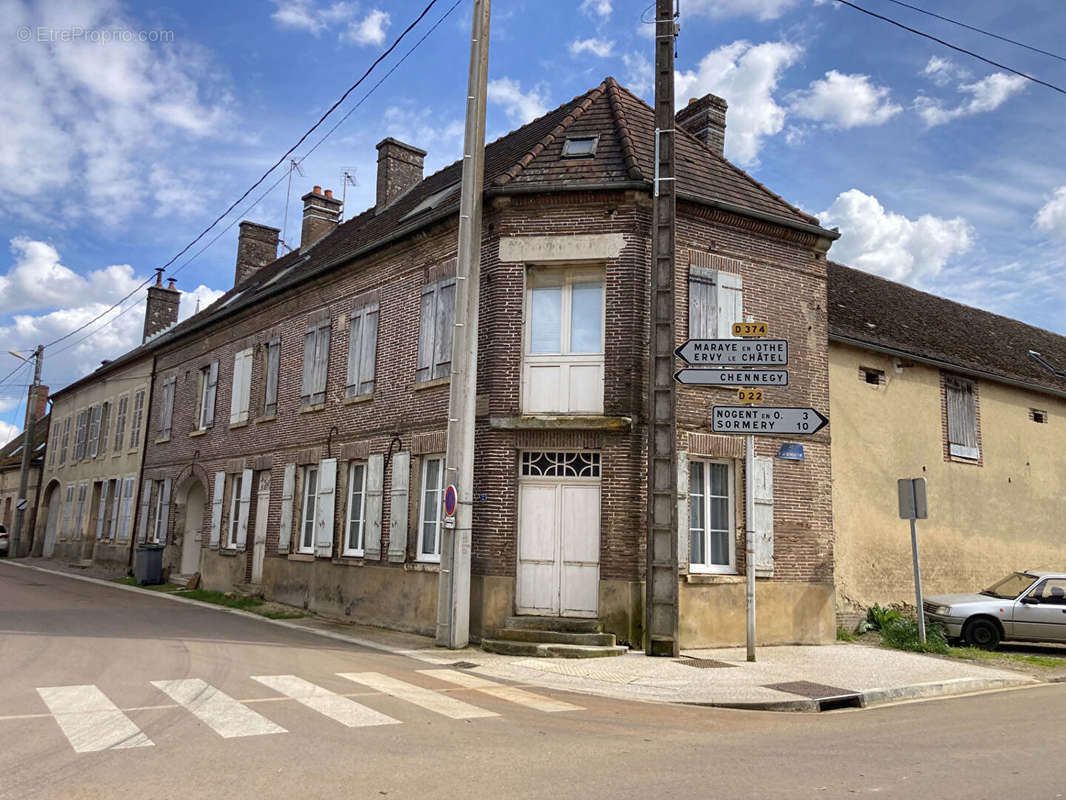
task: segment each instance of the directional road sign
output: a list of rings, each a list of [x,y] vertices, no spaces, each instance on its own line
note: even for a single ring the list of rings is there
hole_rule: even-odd
[[[776,339],[690,339],[675,350],[675,355],[691,365],[710,366],[785,366],[788,362],[788,344],[786,340]]]
[[[787,386],[789,382],[789,375],[787,370],[751,370],[727,369],[683,368],[675,373],[675,380],[682,384],[691,385],[726,386]]]
[[[724,406],[713,406],[712,411],[712,432],[717,433],[740,434],[755,434],[808,435],[816,432],[829,423],[828,418],[812,408]]]

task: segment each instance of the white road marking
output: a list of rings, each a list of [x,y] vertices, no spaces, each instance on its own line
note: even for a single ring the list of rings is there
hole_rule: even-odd
[[[284,728],[274,723],[200,679],[180,679],[163,681],[151,681],[152,685],[164,692],[176,702],[187,709],[221,736],[227,738],[261,735],[288,732]]]
[[[500,716],[494,712],[479,708],[449,696],[375,672],[362,673],[337,673],[339,676],[398,698],[453,719],[463,719]]]
[[[252,676],[252,679],[350,728],[396,724],[400,724],[400,721],[358,703],[294,675],[275,675],[273,676]]]
[[[38,692],[75,751],[79,753],[116,749],[153,746],[153,742],[100,690],[94,685],[69,686],[38,688]]]
[[[433,669],[429,670],[418,670],[419,673],[482,692],[494,697],[543,712],[577,711],[584,710],[583,707],[541,696],[517,687],[497,683],[472,674],[449,669]]]

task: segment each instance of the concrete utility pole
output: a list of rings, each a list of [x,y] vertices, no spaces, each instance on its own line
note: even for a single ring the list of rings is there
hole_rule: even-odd
[[[454,649],[465,647],[469,640],[470,577],[477,368],[480,256],[487,75],[491,5],[490,0],[474,0],[459,220],[453,343],[446,458],[446,481],[457,488],[457,501],[454,517],[445,517],[442,533],[436,644]]]
[[[677,513],[676,387],[673,377],[675,338],[675,294],[674,290],[676,199],[674,172],[674,52],[676,32],[674,0],[656,0],[655,79],[655,163],[650,300],[648,443],[648,518],[644,650],[647,655],[676,657],[679,652]]]
[[[33,453],[34,431],[36,418],[38,391],[41,373],[44,346],[38,345],[32,358],[34,362],[34,378],[30,388],[25,420],[19,489],[13,528],[9,542],[8,557],[17,558],[22,528],[29,502],[27,497],[30,467]],[[13,351],[9,352],[26,361],[30,360]]]
[[[747,435],[745,439],[745,562],[746,588],[746,657],[748,662],[756,662],[755,644],[756,636],[756,594],[754,536],[754,512],[755,506],[754,497],[755,483],[754,476],[755,462],[754,435]]]

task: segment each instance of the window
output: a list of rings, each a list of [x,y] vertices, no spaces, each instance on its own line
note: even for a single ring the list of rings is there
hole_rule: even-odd
[[[440,534],[441,527],[443,486],[445,459],[443,455],[432,455],[423,457],[421,507],[418,542],[418,559],[424,561],[439,561],[441,549]]]
[[[277,414],[278,385],[280,358],[280,339],[275,339],[268,342],[266,348],[265,390],[263,414],[268,416]]]
[[[301,400],[301,406],[306,407],[324,403],[326,398],[330,336],[330,320],[326,319],[309,327],[305,335]]]
[[[218,361],[216,360],[199,370],[199,411],[197,419],[197,430],[204,430],[213,426],[216,394],[217,389]]]
[[[521,473],[522,477],[585,478],[599,478],[601,474],[601,457],[599,452],[577,452],[527,451],[522,453]]]
[[[539,270],[530,272],[527,285],[526,308],[525,354],[523,361],[523,412],[528,413],[603,413],[604,333],[604,287],[602,270]]]
[[[421,382],[450,376],[453,335],[456,280],[452,277],[428,283],[422,288],[420,322],[416,381]]]
[[[235,473],[230,476],[231,495],[230,499],[229,520],[227,540],[227,548],[237,548],[238,523],[240,507],[240,498],[242,486],[242,473]]]
[[[78,413],[76,419],[76,425],[74,451],[72,460],[76,462],[81,460],[85,457],[87,436],[89,410],[85,409]]]
[[[135,487],[135,477],[128,477],[124,479],[117,537],[119,541],[124,541],[128,539],[131,531],[133,498]]]
[[[1034,409],[1030,409],[1029,413],[1029,417],[1031,421],[1038,423],[1046,424],[1048,421],[1048,413],[1046,410]]]
[[[118,402],[115,427],[114,450],[116,455],[122,451],[124,439],[128,405],[128,396],[125,395],[120,398]]]
[[[158,438],[162,440],[168,440],[171,436],[173,416],[174,399],[176,384],[176,376],[171,376],[163,380],[162,385],[162,394],[160,408],[160,416],[158,434]]]
[[[349,464],[348,475],[348,498],[344,546],[342,554],[349,556],[362,556],[364,551],[365,500],[366,492],[366,463],[353,461]]]
[[[139,447],[140,443],[142,422],[144,409],[145,391],[143,388],[135,392],[130,428],[130,437],[129,446],[131,450]]]
[[[564,143],[562,154],[563,158],[595,157],[599,136],[594,136],[572,137],[567,137]]]
[[[247,422],[249,414],[253,351],[251,347],[235,354],[231,392],[231,406],[230,425]]]
[[[378,331],[379,303],[373,302],[351,312],[348,359],[346,396],[350,397],[370,394],[374,392],[376,351]]]
[[[1056,605],[1066,605],[1066,579],[1060,578],[1050,578],[1041,582],[1029,592],[1027,596],[1038,600],[1042,603]]]
[[[949,456],[972,460],[980,460],[980,452],[978,439],[976,385],[974,381],[960,376],[945,374],[944,378]]]
[[[305,466],[302,501],[300,537],[299,541],[298,552],[305,553],[314,553],[314,537],[316,517],[318,466]]]
[[[735,572],[735,539],[733,527],[733,462],[692,460],[689,466],[689,499],[690,519],[689,523],[690,569],[695,572]]]
[[[70,417],[68,416],[64,421],[63,425],[62,440],[59,459],[59,464],[62,466],[66,461],[69,441],[70,427]]]
[[[864,367],[859,367],[859,379],[864,382],[871,385],[882,385],[886,384],[884,371],[872,368]]]
[[[88,483],[83,483],[78,487],[77,500],[77,506],[74,524],[73,534],[73,538],[78,539],[82,538],[85,507],[88,488]]]
[[[721,338],[733,338],[732,324],[744,321],[742,279],[739,274],[693,266],[689,274],[689,323],[688,338],[702,339]]]
[[[87,446],[89,459],[97,457],[99,449],[99,440],[102,415],[102,405],[95,405],[89,410],[90,418]]]

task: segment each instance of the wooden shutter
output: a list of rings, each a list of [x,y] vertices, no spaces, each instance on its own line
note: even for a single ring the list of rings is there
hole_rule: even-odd
[[[733,323],[743,322],[743,297],[741,276],[732,273],[717,271],[717,338],[733,338],[732,329]]]
[[[231,386],[231,403],[230,424],[234,424],[240,421],[241,415],[240,411],[241,407],[244,378],[243,372],[244,356],[243,351],[236,353],[234,359],[233,372]]]
[[[171,434],[175,391],[176,387],[176,377],[172,376],[164,381],[163,390],[163,405],[161,413],[160,428],[160,434],[161,438],[169,439]]]
[[[337,458],[330,458],[320,461],[318,475],[318,489],[316,501],[316,527],[314,544],[316,557],[332,557],[335,527],[334,523]]]
[[[146,542],[147,536],[148,522],[152,484],[151,480],[145,479],[142,484],[139,512],[137,534],[137,544],[143,544]]]
[[[436,299],[437,308],[435,318],[433,378],[441,378],[450,375],[453,337],[454,331],[455,279],[441,282]]]
[[[951,455],[975,460],[980,458],[977,431],[975,385],[973,381],[954,375],[945,375],[945,382],[949,449]]]
[[[312,395],[314,391],[316,330],[312,327],[305,333],[301,401],[301,405],[310,405]]]
[[[381,546],[384,468],[384,454],[371,454],[368,459],[366,484],[365,513],[364,559],[379,560],[381,556]]]
[[[291,541],[293,516],[293,502],[295,490],[296,463],[289,463],[284,466],[279,532],[278,552],[283,554],[288,553]]]
[[[714,271],[704,268],[690,267],[688,287],[689,291],[689,315],[688,338],[717,338],[717,333],[716,319],[717,315],[715,284],[713,277]]]
[[[330,343],[330,324],[328,320],[319,326],[317,331],[314,373],[314,383],[311,404],[325,403],[328,374],[328,366]]]
[[[361,334],[364,318],[364,308],[353,312],[350,317],[349,346],[346,385],[346,396],[351,397],[359,394],[360,373],[360,365],[362,346],[362,338]]]
[[[205,396],[204,427],[212,427],[214,423],[216,396],[217,390],[218,368],[219,364],[218,360],[214,360],[209,365],[207,378],[208,382]]]
[[[433,370],[434,356],[436,299],[438,287],[436,282],[423,287],[421,298],[421,309],[419,333],[418,356],[416,372],[416,381],[425,381],[431,379]]]
[[[264,414],[268,415],[275,414],[277,410],[278,381],[280,361],[280,339],[275,339],[267,343],[266,385]]]
[[[102,406],[101,422],[99,434],[98,447],[98,452],[102,454],[106,453],[109,435],[110,410],[112,405],[111,401],[106,401]]]
[[[225,472],[219,471],[214,474],[214,482],[211,505],[211,522],[209,546],[215,550],[219,547],[224,498],[225,480],[226,476]]]
[[[677,455],[677,491],[678,511],[677,515],[678,535],[678,562],[679,570],[683,573],[688,571],[690,554],[689,532],[690,520],[689,495],[689,464],[687,451],[679,451]]]
[[[753,522],[755,571],[759,575],[772,577],[774,566],[774,525],[773,458],[756,456],[754,460],[753,478],[754,508]]]
[[[112,501],[111,515],[106,537],[113,542],[117,538],[125,538],[119,536],[120,522],[120,515],[122,503],[123,483],[123,479],[117,479],[112,482],[114,485],[114,495]]]
[[[160,535],[160,542],[164,544],[168,541],[169,511],[170,499],[172,488],[172,479],[168,477],[163,482],[159,513],[160,517],[158,522],[157,529]]]
[[[95,458],[98,454],[98,445],[102,408],[100,405],[94,405],[90,410],[90,419],[87,448],[88,446],[88,457]]]
[[[236,548],[243,551],[246,545],[248,528],[249,513],[253,479],[253,472],[250,468],[242,471],[236,538]]]
[[[410,475],[410,451],[399,451],[392,456],[391,494],[388,557],[390,562],[402,563],[406,560]]]
[[[378,334],[380,307],[378,302],[364,308],[362,331],[362,343],[360,361],[358,395],[370,394],[374,393],[376,366],[376,346]]]
[[[101,483],[101,491],[98,508],[98,514],[96,532],[95,536],[98,541],[104,539],[105,520],[107,513],[107,506],[110,482],[106,480]]]

